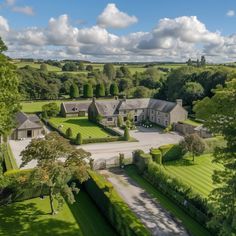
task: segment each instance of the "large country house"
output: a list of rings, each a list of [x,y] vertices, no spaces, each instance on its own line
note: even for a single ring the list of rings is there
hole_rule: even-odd
[[[63,117],[80,116],[86,116],[88,111],[88,108],[91,102],[63,102],[61,105],[61,114]]]
[[[26,114],[22,112],[18,112],[16,115],[16,127],[12,134],[12,139],[18,140],[28,138],[35,138],[40,137],[43,133],[44,129],[43,128],[42,122],[41,124],[39,117],[35,115],[26,115]]]
[[[187,119],[188,113],[182,106],[182,100],[177,98],[176,102],[172,102],[155,99],[149,98],[144,98],[142,99],[126,99],[118,100],[118,99],[106,101],[96,101],[94,98],[88,109],[88,113],[89,119],[95,120],[99,114],[102,118],[102,123],[106,125],[114,126],[118,125],[117,124],[118,115],[122,117],[125,122],[127,120],[127,116],[130,112],[133,117],[135,124],[145,120],[150,120],[150,121],[163,127],[166,127],[173,123],[180,121],[183,121]]]

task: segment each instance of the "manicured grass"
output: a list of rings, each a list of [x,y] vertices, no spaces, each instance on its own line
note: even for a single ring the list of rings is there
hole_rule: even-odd
[[[212,180],[212,175],[214,170],[218,170],[222,168],[219,164],[213,163],[212,162],[212,158],[213,158],[212,154],[207,154],[196,157],[195,156],[195,160],[193,163],[191,157],[187,157],[183,159],[175,161],[173,161],[165,163],[164,167],[167,172],[168,173],[177,178],[182,180],[185,183],[192,187],[193,190],[207,198],[211,190],[213,190],[215,186],[213,185]]]
[[[133,166],[127,166],[125,169],[126,173],[138,184],[148,193],[156,200],[160,203],[163,208],[164,208],[172,214],[178,219],[182,221],[182,223],[187,230],[194,236],[201,236],[199,235],[205,236],[209,236],[211,235],[208,231],[192,218],[184,212],[181,208],[176,205],[168,198],[156,189],[150,184],[141,176],[138,174],[137,169]]]
[[[9,170],[18,169],[18,167],[13,153],[12,152],[11,148],[9,144],[6,145],[6,150],[4,154],[5,163],[7,171]]]
[[[54,117],[56,118],[51,118],[49,121],[57,127],[59,127],[60,125],[64,126],[62,128],[63,133],[64,131],[65,133],[68,128],[72,128],[72,132],[74,139],[79,132],[80,132],[83,138],[85,139],[90,137],[93,138],[105,138],[111,135],[106,132],[100,127],[99,127],[95,124],[89,121],[87,117],[70,117],[66,118],[58,117]]]
[[[196,127],[201,125],[203,124],[194,120],[188,119],[184,121],[182,121],[182,123],[191,125]]]
[[[85,236],[94,235],[101,236],[105,235],[110,236],[117,235],[114,230],[99,211],[86,192],[82,191],[76,196],[76,202],[72,205],[64,204],[63,208],[57,215],[51,216],[48,197],[43,200],[37,198],[16,203],[6,206],[0,206],[0,213],[1,221],[0,228],[0,235],[34,236],[49,236],[56,235],[64,236],[62,235],[71,236]]]

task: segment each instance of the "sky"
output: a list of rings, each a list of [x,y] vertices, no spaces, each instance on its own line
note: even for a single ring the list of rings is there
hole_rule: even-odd
[[[8,55],[14,58],[72,59],[78,59],[102,62],[115,61],[147,62],[152,61],[185,61],[189,58],[195,60],[203,55],[211,62],[225,62],[236,61],[236,0],[200,0],[196,1],[190,0],[138,0],[118,0],[114,1],[98,0],[28,0],[1,0],[0,5],[0,35],[8,47]]]

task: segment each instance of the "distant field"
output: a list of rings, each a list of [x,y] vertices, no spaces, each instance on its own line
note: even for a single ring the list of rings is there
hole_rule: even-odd
[[[39,69],[41,64],[40,63],[28,62],[15,62],[12,64],[14,64],[18,67],[16,68],[21,68],[26,66],[27,65],[28,65],[34,68]],[[61,70],[61,68],[53,66],[47,64],[47,67],[48,71],[55,72],[60,72]]]
[[[195,157],[195,162],[193,163],[191,159],[192,158],[187,158],[180,160],[168,162],[164,165],[165,169],[167,172],[175,177],[180,179],[185,183],[192,187],[193,190],[207,198],[208,194],[209,196],[210,191],[214,189],[214,186],[212,182],[212,175],[214,170],[219,170],[222,168],[219,164],[213,163],[212,162],[213,158],[211,154],[205,154],[207,155],[202,155],[198,157]]]
[[[82,189],[76,197],[76,202],[72,205],[64,204],[63,209],[57,214],[53,216],[50,215],[50,207],[48,197],[44,199],[36,198],[21,202],[17,202],[9,205],[0,207],[0,214],[1,220],[0,235],[37,236],[42,236],[40,235],[49,236],[55,235],[82,236],[90,235],[105,236],[103,235],[111,236],[116,235],[116,233],[100,212],[87,194]]]
[[[56,117],[55,118],[51,118],[49,121],[55,125],[57,127],[61,125],[63,126],[62,129],[63,132],[67,132],[65,131],[69,128],[73,129],[72,130],[73,138],[75,138],[79,131],[84,139],[91,137],[92,138],[105,138],[112,135],[107,133],[101,128],[99,127],[95,124],[89,121],[87,117],[70,117],[66,118]]]

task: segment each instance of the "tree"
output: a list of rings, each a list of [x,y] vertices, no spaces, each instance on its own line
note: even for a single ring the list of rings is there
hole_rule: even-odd
[[[104,97],[105,95],[105,87],[103,83],[100,83],[96,85],[96,90],[95,91],[96,97]]]
[[[183,95],[182,98],[183,96],[184,101],[188,101],[188,104],[192,104],[192,102],[197,100],[201,98],[202,97],[204,93],[204,89],[200,83],[194,82],[187,82],[183,87],[182,91]]]
[[[131,91],[131,95],[135,98],[145,98],[150,96],[150,91],[152,91],[147,88],[143,86],[139,86],[135,88],[133,88],[135,89]]]
[[[192,66],[192,61],[190,57],[188,61],[187,60],[187,65],[190,66]]]
[[[194,163],[195,157],[200,155],[204,152],[205,148],[205,144],[203,140],[200,138],[198,134],[189,134],[191,135],[186,135],[183,141],[180,142],[180,147],[182,148],[183,152],[189,152],[192,156],[192,160]]]
[[[78,145],[82,145],[83,142],[81,133],[78,133],[76,137],[76,144]]]
[[[60,110],[57,104],[58,103],[53,102],[51,103],[49,103],[42,106],[42,111],[45,116],[46,113],[46,117],[43,118],[50,117],[55,117],[59,114]]]
[[[60,208],[64,203],[64,198],[71,204],[75,201],[73,193],[78,193],[79,189],[73,184],[68,185],[68,182],[73,179],[77,179],[81,183],[88,179],[88,174],[87,172],[88,166],[85,159],[90,157],[90,153],[87,152],[81,149],[77,149],[69,144],[68,140],[65,139],[55,132],[51,132],[51,133],[45,136],[45,139],[33,139],[23,152],[21,152],[22,160],[21,168],[23,167],[31,161],[33,160],[37,162],[37,167],[33,169],[30,173],[29,180],[27,181],[31,187],[35,188],[40,188],[41,190],[45,190],[49,192],[49,197],[51,210],[51,214],[54,215]],[[55,209],[54,199],[58,200],[58,210]]]
[[[84,64],[81,60],[78,65],[78,70],[83,71],[85,67],[84,68]]]
[[[124,139],[125,141],[129,141],[130,140],[130,136],[128,127],[126,125],[124,132]]]
[[[77,71],[77,65],[73,62],[67,62],[63,65],[62,70],[63,71]]]
[[[194,108],[197,118],[205,120],[204,125],[213,133],[218,134],[223,136],[226,142],[226,145],[222,147],[218,147],[215,149],[213,162],[221,165],[224,169],[215,171],[212,177],[214,186],[217,187],[210,193],[209,202],[211,206],[210,210],[212,215],[211,221],[209,222],[209,226],[216,230],[221,235],[235,235],[236,229],[236,152],[236,111],[235,107],[236,101],[236,79],[232,79],[232,81],[227,82],[225,87],[219,86],[214,90],[214,95],[211,99],[207,97],[195,104]]]
[[[116,96],[119,95],[119,89],[117,84],[116,83],[112,83],[110,86],[110,93],[112,96]]]
[[[115,79],[116,73],[116,71],[113,65],[114,64],[106,63],[108,64],[104,64],[103,73],[107,76],[109,80],[111,80]]]
[[[206,61],[205,56],[201,56],[200,66],[201,64],[201,66],[205,66],[206,65]]]
[[[15,116],[16,112],[18,112],[20,108],[20,96],[18,90],[19,83],[17,75],[15,71],[15,68],[13,64],[8,61],[7,57],[1,53],[7,50],[6,46],[0,37],[0,93],[0,136],[3,135],[8,134],[15,125]]]
[[[93,96],[93,89],[92,84],[85,84],[84,87],[83,96],[86,98],[92,98]]]
[[[121,66],[120,69],[121,72],[123,73],[124,77],[131,77],[131,73],[129,69],[125,66]]]
[[[93,66],[91,65],[87,65],[86,68],[86,70],[92,72],[93,70]]]
[[[201,64],[199,60],[198,58],[196,64],[198,68],[199,66],[200,68]]]
[[[73,134],[72,131],[73,130],[69,127],[70,128],[67,128],[66,132],[66,136],[67,138],[71,138]]]
[[[79,96],[79,89],[77,85],[73,83],[70,87],[70,98],[79,98],[80,94]]]
[[[122,127],[123,125],[123,119],[121,115],[118,115],[117,120],[117,125],[118,127]]]
[[[47,66],[45,63],[42,63],[40,66],[40,70],[44,72],[47,72],[48,71]]]

